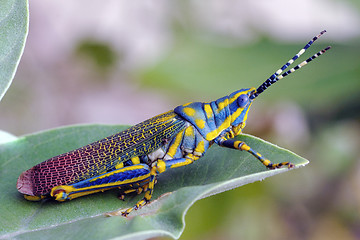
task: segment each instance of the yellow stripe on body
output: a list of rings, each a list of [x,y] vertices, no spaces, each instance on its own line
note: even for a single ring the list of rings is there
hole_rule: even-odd
[[[217,106],[218,104],[217,113],[218,113],[222,111],[225,107],[229,105],[229,101],[230,100],[226,99],[223,101],[218,103]]]
[[[166,169],[166,163],[162,160],[158,160],[157,163],[156,168],[158,173],[161,173],[165,171]]]
[[[237,126],[233,126],[232,128],[233,134],[234,135],[229,138],[233,138],[241,133],[242,129],[244,128],[246,124],[245,123],[246,119],[245,121],[241,123]]]
[[[124,172],[129,171],[140,169],[141,169],[145,168],[141,165],[132,165],[134,166],[129,166],[125,168],[123,168],[116,170],[110,172],[97,177],[90,180],[88,181],[91,182],[96,181],[96,180],[111,176],[111,175]],[[129,179],[128,179],[124,181],[126,184]],[[128,182],[132,182],[134,181],[130,181]],[[131,178],[130,180],[132,180]]]
[[[209,119],[214,117],[214,114],[210,105],[211,104],[206,103],[205,105],[204,103],[204,108],[207,118]]]
[[[252,104],[252,102],[251,102],[247,109],[246,115],[245,113],[242,123],[243,121],[243,129],[245,126],[245,124],[247,120],[248,114],[248,112]]]
[[[224,130],[230,127],[232,122],[239,117],[243,110],[242,108],[238,108],[232,115],[228,116],[220,126],[216,129],[210,132],[206,135],[206,140],[210,141],[214,139]],[[244,121],[245,123],[247,116],[247,112],[244,117]]]
[[[183,110],[186,115],[191,116],[191,117],[195,115],[196,111],[196,110],[190,107],[185,107]]]
[[[47,197],[42,195],[38,196],[33,196],[24,194],[24,198],[27,200],[32,201],[39,201]]]
[[[198,159],[199,159],[199,156],[196,156],[192,154],[188,154],[185,158],[185,160],[183,161],[181,161],[175,164],[171,165],[171,168],[175,168],[184,166],[188,165],[192,163]]]
[[[186,128],[185,131],[185,136],[190,137],[194,137],[195,136],[194,133],[194,128],[191,126],[190,126]]]
[[[122,182],[119,181],[111,183],[107,183],[99,185],[82,188],[75,188],[77,191],[82,190],[90,189],[100,187],[107,187],[116,186],[120,184],[122,185],[125,184],[140,181],[145,179],[149,177],[149,174],[147,174],[135,178],[131,178],[121,181]],[[102,178],[108,177],[115,174],[130,171],[144,168],[143,166],[139,165],[134,165],[132,166],[127,166],[129,167],[119,169],[102,175],[92,179],[88,182],[92,182],[95,181],[99,179],[104,179]]]
[[[248,91],[244,92],[240,92],[235,95],[229,99],[229,104],[233,103],[236,99],[237,100],[238,97],[243,94],[247,92]]]
[[[202,155],[205,151],[205,144],[203,139],[202,141],[200,141],[194,150],[195,155],[202,156]]]
[[[197,119],[196,118],[195,123],[200,129],[203,129],[205,126],[205,121],[202,119]]]
[[[140,159],[137,155],[136,157],[131,158],[131,160],[134,165],[139,164],[140,164]]]
[[[210,141],[214,139],[224,130],[229,127],[230,127],[231,121],[231,116],[228,116],[218,128],[210,132],[206,135],[206,140]]]
[[[122,162],[118,164],[115,166],[115,169],[119,169],[124,167],[124,163]],[[118,159],[121,160],[121,159],[122,158]]]
[[[56,200],[61,201],[61,192],[65,192],[70,200],[81,196],[87,195],[98,192],[107,190],[112,188],[117,187],[120,185],[124,185],[141,181],[145,180],[150,177],[150,173],[147,173],[149,174],[139,176],[137,177],[131,178],[121,181],[117,181],[109,183],[102,184],[81,188],[76,188],[72,186],[67,185],[63,185],[52,188],[51,192],[51,196],[56,197]],[[113,171],[95,178],[89,181],[90,182],[119,173],[134,170],[143,168],[143,166],[139,166],[135,165],[134,166],[130,166],[122,169],[116,170]],[[56,193],[54,192],[59,191],[60,189],[60,191],[59,195],[55,194]],[[100,189],[94,189],[96,188],[102,188]]]
[[[98,189],[90,191],[73,193],[70,192],[74,192],[73,187],[71,186],[61,186],[64,191],[65,192],[61,192],[57,193],[54,195],[52,191],[50,196],[55,197],[55,200],[60,201],[72,200],[72,199],[95,193],[106,190],[104,189]],[[62,197],[65,193],[69,196],[66,197],[68,197],[67,199],[63,199]]]
[[[176,136],[174,141],[168,149],[167,154],[168,155],[172,158],[173,158],[177,151],[181,143],[183,137],[184,131],[180,131]]]
[[[226,99],[223,101],[218,103],[217,113],[219,113],[226,107],[232,103],[237,100],[237,99],[240,95],[245,94],[250,91],[253,90],[255,90],[255,88],[253,88],[247,91],[243,91],[238,93],[232,97],[228,99]]]
[[[229,99],[229,104],[233,103],[236,99],[237,100],[238,97],[243,94],[248,94],[249,92],[256,91],[256,88],[250,88],[249,90],[243,91],[240,92],[235,95]]]
[[[241,108],[240,108],[230,116],[228,116],[222,124],[216,129],[206,135],[206,140],[210,141],[217,137],[222,131],[229,127],[230,127],[231,123],[238,117],[239,117],[243,109]],[[237,100],[238,97],[243,94],[247,94],[249,92],[256,90],[255,88],[250,88],[249,90],[240,92],[235,95],[229,99],[226,99],[218,104],[218,109],[216,110],[217,114],[219,113],[226,107],[230,104]],[[206,113],[208,118],[213,117],[213,112],[211,107],[210,104],[204,104],[204,109]],[[243,123],[244,122],[245,122],[247,118],[247,112],[244,117]],[[237,131],[238,133],[241,131]]]

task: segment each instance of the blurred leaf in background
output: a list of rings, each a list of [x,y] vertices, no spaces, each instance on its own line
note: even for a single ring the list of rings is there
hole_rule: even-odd
[[[76,55],[85,60],[85,59],[90,63],[86,66],[91,69],[92,67],[96,69],[94,72],[98,72],[102,74],[97,77],[98,80],[106,79],[105,74],[112,70],[116,66],[117,56],[114,51],[109,44],[104,43],[95,41],[90,39],[91,40],[85,40],[78,45],[75,50]]]
[[[28,5],[27,1],[23,0],[14,0],[12,1],[1,1],[0,22],[0,100],[2,99],[5,93],[9,87],[13,79],[25,46],[25,41],[27,36],[28,30]]]

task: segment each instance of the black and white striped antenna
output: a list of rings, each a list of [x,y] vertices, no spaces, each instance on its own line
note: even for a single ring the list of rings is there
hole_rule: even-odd
[[[303,54],[317,39],[327,31],[323,30],[322,32],[313,38],[292,58],[284,65],[272,75],[262,84],[258,87],[256,91],[250,96],[251,100],[255,98],[264,91],[270,86],[281,79],[294,72],[307,64],[324,53],[332,47],[329,46],[322,50],[318,52],[306,60],[302,62],[293,68],[283,73],[284,70],[288,68],[291,64]]]

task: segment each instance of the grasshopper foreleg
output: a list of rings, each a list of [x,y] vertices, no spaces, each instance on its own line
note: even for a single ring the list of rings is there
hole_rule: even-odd
[[[258,159],[264,165],[268,168],[270,169],[274,169],[279,168],[283,166],[288,166],[288,168],[292,168],[295,165],[289,162],[273,163],[269,160],[265,158],[258,152],[254,150],[244,142],[242,141],[237,140],[233,139],[228,139],[226,140],[220,140],[219,143],[220,146],[235,149],[246,151],[248,152]]]

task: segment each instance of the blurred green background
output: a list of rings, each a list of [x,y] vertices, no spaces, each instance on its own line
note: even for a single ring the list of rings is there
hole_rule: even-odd
[[[243,0],[179,1],[81,1],[50,2],[42,0],[31,0],[30,5],[30,30],[24,54],[14,81],[0,105],[0,128],[17,136],[64,125],[84,123],[134,124],[187,102],[214,100],[241,88],[256,87],[294,55],[314,36],[324,29],[329,31],[304,54],[308,57],[330,44],[332,49],[305,68],[279,82],[259,97],[252,107],[245,132],[289,149],[310,160],[310,164],[304,168],[198,201],[189,211],[186,217],[186,226],[182,239],[360,239],[360,39],[360,5],[358,1],[308,0],[290,4],[286,0],[252,2]]]

